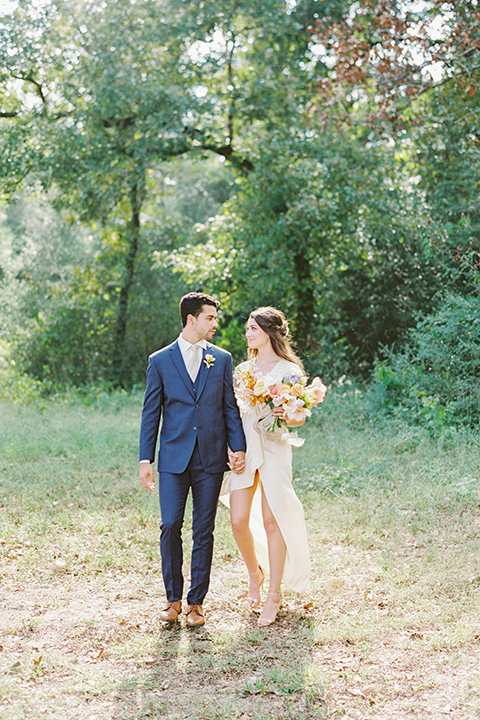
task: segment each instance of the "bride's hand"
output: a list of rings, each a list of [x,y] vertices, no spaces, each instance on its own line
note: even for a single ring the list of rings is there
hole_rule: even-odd
[[[286,425],[293,428],[302,426],[305,422],[305,419],[299,421],[293,420],[287,420],[286,417],[285,412],[282,407],[274,407],[272,411],[274,416],[280,419],[285,421]]]
[[[302,426],[305,422],[305,419],[304,419],[300,421],[291,420],[287,420],[285,421],[288,427],[289,427],[293,428]]]

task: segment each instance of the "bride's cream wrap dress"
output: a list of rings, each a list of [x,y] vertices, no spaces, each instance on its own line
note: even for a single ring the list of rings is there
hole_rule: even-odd
[[[261,420],[266,414],[265,407],[258,406],[242,409],[242,421],[247,443],[246,468],[242,474],[228,473],[222,486],[220,500],[229,507],[229,494],[234,490],[250,487],[254,484],[255,474],[258,470],[260,478],[253,500],[250,518],[250,528],[252,532],[259,564],[265,569],[269,569],[266,533],[263,525],[261,506],[261,484],[270,508],[276,520],[286,545],[286,558],[283,581],[286,586],[296,592],[303,592],[309,588],[310,563],[308,543],[303,508],[292,486],[292,439],[285,430],[276,432],[272,435],[262,430]],[[277,383],[290,373],[299,374],[299,366],[282,358],[268,375]],[[247,361],[239,366],[240,370],[246,369],[251,362]],[[263,425],[271,423],[269,418]]]

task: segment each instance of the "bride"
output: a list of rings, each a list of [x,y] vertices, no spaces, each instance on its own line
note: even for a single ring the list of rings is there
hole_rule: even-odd
[[[265,570],[269,572],[270,578],[266,601],[257,623],[261,627],[273,624],[281,604],[281,582],[298,593],[308,589],[310,569],[309,552],[303,508],[292,486],[292,444],[297,444],[286,431],[265,432],[265,427],[272,424],[275,418],[281,419],[291,427],[302,425],[304,421],[287,421],[282,407],[276,407],[266,415],[265,405],[258,404],[254,406],[242,404],[242,420],[247,443],[246,468],[241,474],[228,473],[222,486],[221,499],[229,507],[234,537],[249,573],[249,590],[247,599],[251,608],[256,608],[260,603]],[[287,376],[305,377],[303,366],[290,344],[288,325],[282,312],[272,307],[261,307],[251,313],[246,326],[246,337],[248,345],[248,360],[237,367],[235,373],[237,379],[243,371],[250,370],[258,379],[268,377],[268,382],[279,383]]]

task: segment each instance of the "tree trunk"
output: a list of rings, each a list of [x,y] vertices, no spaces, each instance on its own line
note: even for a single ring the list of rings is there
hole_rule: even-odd
[[[130,190],[131,219],[128,228],[128,247],[119,298],[118,311],[115,330],[112,374],[112,379],[115,385],[123,387],[126,383],[126,337],[129,296],[133,281],[135,268],[135,262],[138,251],[140,231],[140,212],[144,197],[144,184],[135,182]]]

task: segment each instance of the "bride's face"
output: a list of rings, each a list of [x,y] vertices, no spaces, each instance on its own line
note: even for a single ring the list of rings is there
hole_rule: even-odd
[[[260,328],[260,327],[251,316],[248,320],[246,328],[246,337],[249,349],[259,349],[270,345],[270,338],[268,334]]]

